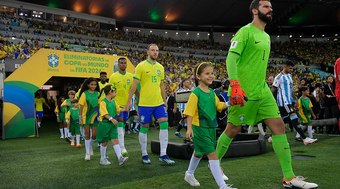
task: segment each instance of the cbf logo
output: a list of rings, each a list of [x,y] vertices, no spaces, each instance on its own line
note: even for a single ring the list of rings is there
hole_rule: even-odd
[[[157,74],[160,75],[161,73],[161,71],[159,70],[157,70]]]
[[[59,63],[59,57],[57,55],[53,54],[52,54],[48,56],[48,65],[53,68],[57,67]]]
[[[244,116],[240,116],[240,121],[244,121]]]
[[[140,119],[141,122],[144,122],[145,117],[143,116],[141,116]]]
[[[127,84],[130,84],[131,81],[129,80],[131,79],[127,79]]]

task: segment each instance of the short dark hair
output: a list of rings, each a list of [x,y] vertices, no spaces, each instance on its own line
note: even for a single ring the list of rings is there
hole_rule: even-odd
[[[71,102],[72,104],[77,103],[78,103],[78,99],[72,99]]]
[[[294,68],[295,64],[294,62],[290,60],[286,60],[284,63],[284,65],[291,66],[293,66]]]
[[[121,57],[118,59],[118,63],[123,60],[127,60],[126,59],[125,57]]]
[[[250,5],[249,8],[250,13],[252,14],[252,9],[258,9],[260,5],[260,2],[263,1],[269,1],[270,3],[270,0],[253,0]]]
[[[302,92],[303,92],[309,89],[307,86],[300,86],[299,91]]]
[[[105,71],[101,72],[100,71],[100,75],[104,74],[107,75],[107,72],[103,72]]]

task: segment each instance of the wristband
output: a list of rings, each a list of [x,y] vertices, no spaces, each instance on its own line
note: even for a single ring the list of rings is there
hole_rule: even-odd
[[[113,117],[111,117],[110,116],[109,121],[112,121]]]

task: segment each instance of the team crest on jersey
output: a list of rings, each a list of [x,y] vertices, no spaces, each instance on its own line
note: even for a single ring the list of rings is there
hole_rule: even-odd
[[[48,57],[48,65],[53,68],[56,68],[59,64],[59,57],[55,54],[50,54]]]
[[[130,84],[131,81],[129,80],[131,79],[127,79],[127,84]]]
[[[159,70],[157,70],[157,74],[160,75],[161,73],[161,71]]]
[[[244,116],[240,116],[240,121],[244,121]]]

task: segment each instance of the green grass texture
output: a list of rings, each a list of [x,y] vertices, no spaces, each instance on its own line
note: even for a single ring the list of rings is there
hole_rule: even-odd
[[[189,164],[189,160],[173,159],[177,162],[175,166],[162,166],[158,159],[159,155],[152,153],[150,149],[150,141],[158,138],[158,130],[154,128],[149,130],[148,137],[148,152],[152,162],[149,166],[141,164],[141,154],[138,139],[138,134],[125,134],[125,142],[129,155],[129,160],[123,165],[119,167],[117,159],[111,144],[107,149],[107,154],[112,164],[108,166],[99,165],[100,153],[97,143],[94,143],[94,154],[89,162],[84,160],[85,154],[84,144],[81,148],[71,147],[65,139],[60,139],[57,123],[44,121],[42,125],[39,138],[25,138],[4,140],[0,141],[0,188],[21,189],[54,188],[73,189],[94,188],[117,189],[188,189],[193,188],[183,180],[185,172]],[[318,183],[320,189],[338,189],[340,174],[340,136],[314,135],[320,142],[306,146],[294,140],[295,133],[288,132],[287,136],[290,143],[293,157],[299,155],[312,156],[307,160],[292,159],[295,174],[308,177],[307,181]],[[256,156],[232,158],[223,159],[221,165],[229,179],[228,183],[240,189],[276,189],[283,188],[281,182],[283,176],[277,159],[270,144],[268,143],[267,153]],[[208,167],[208,160],[202,159],[194,175],[201,184],[200,189],[211,189],[218,188]],[[183,140],[176,137],[174,128],[169,128],[169,141],[182,142]],[[184,128],[181,132],[185,134]]]

